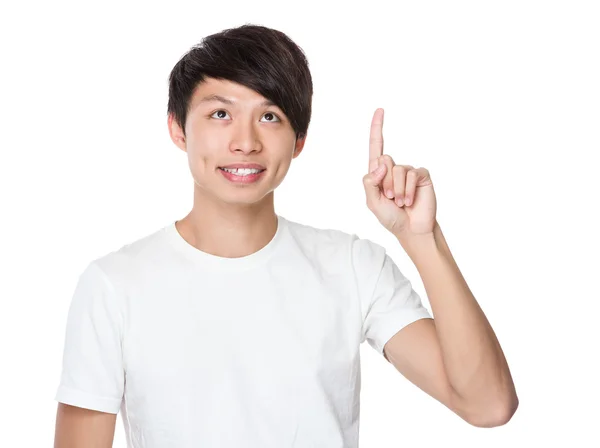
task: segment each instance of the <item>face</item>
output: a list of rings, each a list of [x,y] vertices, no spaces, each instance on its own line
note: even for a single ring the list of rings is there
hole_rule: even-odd
[[[171,139],[181,149],[187,153],[190,170],[198,192],[216,197],[224,202],[251,204],[258,203],[280,185],[288,171],[292,160],[299,155],[306,139],[296,141],[295,133],[288,119],[280,108],[272,104],[263,104],[267,99],[251,89],[231,81],[209,78],[196,88],[192,97],[185,127],[186,136],[169,115],[168,122]],[[246,177],[242,182],[239,177],[233,178],[220,168],[237,163],[257,163],[266,169],[252,182],[253,176]],[[207,98],[215,95],[222,97],[225,101]]]

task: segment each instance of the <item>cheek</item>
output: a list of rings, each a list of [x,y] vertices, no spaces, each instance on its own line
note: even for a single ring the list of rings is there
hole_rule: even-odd
[[[204,183],[209,178],[210,173],[216,169],[214,160],[201,149],[197,148],[189,149],[187,153],[189,170],[196,183]]]
[[[291,157],[280,158],[274,166],[275,170],[271,175],[280,182],[286,177],[289,172],[292,162]]]
[[[201,170],[208,169],[212,167],[215,168],[219,158],[219,152],[217,148],[221,147],[219,142],[215,141],[214,137],[210,137],[199,140],[195,138],[188,140],[187,151],[189,162],[196,170]]]

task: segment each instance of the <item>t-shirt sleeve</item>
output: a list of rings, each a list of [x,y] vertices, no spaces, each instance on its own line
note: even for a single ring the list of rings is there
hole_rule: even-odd
[[[362,309],[363,323],[361,339],[361,343],[367,340],[370,346],[382,355],[384,346],[396,333],[409,324],[423,318],[432,318],[431,313],[423,306],[420,295],[413,289],[410,280],[402,274],[398,267],[387,253],[384,247],[369,240],[353,235],[352,244],[352,258],[357,287]]]
[[[124,388],[124,372],[122,360],[122,340],[123,318],[116,293],[109,280],[96,262],[92,261],[80,275],[69,307],[65,335],[61,378],[55,397],[56,401],[75,406],[109,413],[118,414],[121,404]]]

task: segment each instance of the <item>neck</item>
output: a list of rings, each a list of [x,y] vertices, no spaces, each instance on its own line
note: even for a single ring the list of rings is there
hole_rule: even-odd
[[[227,203],[208,200],[195,193],[193,208],[188,215],[176,223],[177,230],[187,242],[201,251],[217,256],[228,258],[237,258],[249,255],[258,251],[268,244],[275,235],[277,228],[277,218],[274,210],[273,193],[272,191],[260,201],[253,204]]]

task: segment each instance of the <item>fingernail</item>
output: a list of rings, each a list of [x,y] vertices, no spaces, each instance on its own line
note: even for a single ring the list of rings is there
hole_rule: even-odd
[[[403,202],[402,198],[398,197],[400,198],[397,198],[396,202],[398,206],[403,206]]]
[[[391,190],[387,190],[386,195],[388,198],[392,199],[394,196],[392,191]]]

